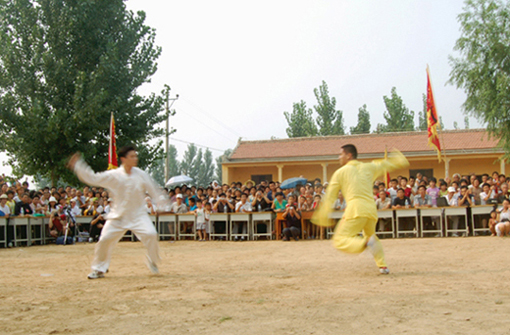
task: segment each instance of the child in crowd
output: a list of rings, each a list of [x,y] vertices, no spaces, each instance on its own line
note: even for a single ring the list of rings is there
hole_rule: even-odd
[[[494,210],[490,212],[489,227],[490,233],[491,231],[491,236],[496,236],[496,232],[495,227],[497,224],[497,212]]]
[[[438,206],[437,205],[437,199],[440,195],[440,190],[436,185],[437,181],[436,178],[432,177],[429,182],[429,187],[426,191],[427,195],[429,195],[431,199],[432,205],[434,207]]]
[[[210,215],[213,213],[212,206],[218,201],[214,200],[212,205],[210,202],[206,202],[204,211],[205,225],[204,240],[206,240],[210,233]]]
[[[203,207],[203,204],[201,200],[197,200],[196,203],[196,208],[194,211],[196,218],[196,230],[198,235],[199,241],[205,241],[206,233],[205,228],[206,230],[206,226],[205,211]]]

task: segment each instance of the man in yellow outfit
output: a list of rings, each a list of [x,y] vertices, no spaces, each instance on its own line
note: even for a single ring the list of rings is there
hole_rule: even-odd
[[[378,218],[373,196],[373,184],[376,178],[387,172],[410,166],[407,160],[397,149],[391,153],[388,159],[374,161],[370,163],[362,163],[357,160],[357,148],[351,144],[342,146],[339,158],[341,166],[333,175],[329,184],[324,200],[314,214],[312,222],[321,226],[331,226],[330,214],[339,192],[341,190],[347,204],[342,220],[336,227],[333,239],[335,248],[348,253],[361,253],[368,247],[375,259],[376,263],[382,274],[390,274],[386,263],[381,243],[375,234],[375,229]],[[362,237],[358,235],[360,231],[364,231]]]

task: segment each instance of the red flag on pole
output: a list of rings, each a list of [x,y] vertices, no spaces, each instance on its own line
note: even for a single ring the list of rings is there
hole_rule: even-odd
[[[441,162],[441,148],[437,131],[438,125],[438,117],[433,94],[428,65],[427,68],[427,102],[427,114],[428,136],[428,142],[429,146],[433,148],[437,151],[438,157],[439,162]]]
[[[118,162],[116,149],[115,132],[115,125],[114,121],[113,112],[111,114],[110,135],[109,145],[108,158],[108,170],[115,169],[118,167]]]

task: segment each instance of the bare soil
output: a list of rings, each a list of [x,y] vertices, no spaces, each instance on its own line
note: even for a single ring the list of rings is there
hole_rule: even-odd
[[[38,246],[0,250],[0,334],[415,334],[510,334],[510,239],[489,237],[464,238],[388,239],[382,241],[392,274],[380,276],[369,254],[349,255],[336,251],[329,241],[183,242],[160,242],[163,261],[160,275],[151,275],[144,263],[144,249],[140,242],[121,242],[116,246],[110,270],[105,279],[91,280],[86,279],[94,247],[93,243],[68,246]]]

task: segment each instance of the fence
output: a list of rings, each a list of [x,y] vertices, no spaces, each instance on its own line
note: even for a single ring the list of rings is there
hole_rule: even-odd
[[[474,234],[485,234],[490,231],[487,227],[488,217],[494,206],[476,206],[474,207],[452,207],[436,208],[385,210],[378,211],[378,218],[386,220],[385,230],[375,232],[379,236],[386,236],[394,238],[411,236],[422,237],[432,236],[437,237]],[[269,239],[280,239],[284,221],[282,213],[261,212],[251,213],[214,213],[210,215],[207,231],[211,237],[226,240],[241,238],[248,240],[256,240],[262,237]],[[24,245],[28,246],[36,244],[42,245],[54,240],[49,234],[49,217],[25,217],[0,218],[0,246],[7,247],[7,237],[10,232],[14,246]],[[160,214],[158,215],[149,215],[159,235],[159,240],[167,240],[196,239],[196,217],[192,214]],[[334,226],[340,222],[344,211],[335,211],[331,213],[332,226],[321,230],[321,238],[330,238],[334,233]],[[302,226],[301,233],[304,239],[306,220],[310,220],[314,212],[303,212],[301,222]],[[76,224],[82,227],[89,224],[92,219],[90,216],[80,216],[76,218]],[[122,239],[136,241],[135,237],[129,230]]]

